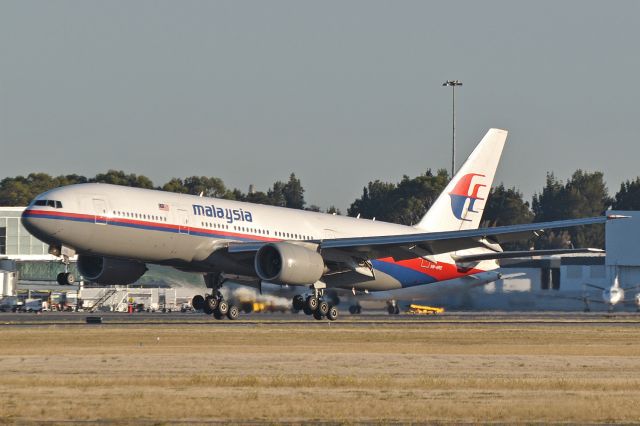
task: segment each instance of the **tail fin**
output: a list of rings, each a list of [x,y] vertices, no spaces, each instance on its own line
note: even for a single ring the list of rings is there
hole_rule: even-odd
[[[501,155],[508,131],[499,129],[490,129],[465,162],[426,214],[414,228],[431,232],[473,229],[478,228],[487,199]]]

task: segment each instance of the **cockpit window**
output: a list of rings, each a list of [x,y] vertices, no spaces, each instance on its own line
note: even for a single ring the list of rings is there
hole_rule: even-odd
[[[35,207],[36,206],[46,206],[59,209],[63,207],[61,201],[55,200],[47,200],[39,199],[34,202]]]

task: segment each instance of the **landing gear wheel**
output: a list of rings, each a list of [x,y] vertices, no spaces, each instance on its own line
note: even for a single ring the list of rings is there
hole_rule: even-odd
[[[65,273],[66,277],[65,276],[65,281],[67,285],[72,285],[74,284],[76,280],[74,275],[70,273]]]
[[[304,307],[304,299],[302,295],[297,295],[293,297],[293,309],[297,311],[299,311],[303,309]]]
[[[305,306],[303,308],[303,312],[307,315],[312,315],[313,313],[313,312],[305,303]]]
[[[64,277],[65,273],[64,272],[60,272],[57,276],[56,280],[59,285],[65,285],[65,281]]]
[[[222,320],[224,317],[224,315],[220,313],[217,310],[213,312],[213,315],[216,320]]]
[[[309,296],[306,300],[306,307],[312,312],[316,311],[318,308],[319,302],[318,298],[317,298],[313,296]]]
[[[214,314],[214,310],[210,308],[209,304],[205,302],[203,305],[203,312],[208,315],[210,315]]]
[[[217,307],[216,311],[222,315],[222,316],[227,315],[227,314],[229,311],[229,304],[224,300],[220,300]]]
[[[396,305],[394,310],[394,314],[397,315],[400,313],[400,310],[398,305]]]
[[[356,305],[352,305],[350,306],[349,307],[349,313],[353,315],[357,313],[357,309]]]
[[[395,313],[395,306],[391,305],[388,305],[387,309],[389,314],[392,315]]]
[[[330,307],[328,303],[324,301],[321,301],[318,306],[317,311],[318,312],[323,316],[327,315],[327,314],[329,311]]]
[[[235,320],[238,319],[239,315],[239,309],[237,306],[233,305],[230,305],[227,313],[227,317],[231,320]]]
[[[313,317],[317,320],[322,320],[324,316],[317,310],[314,312],[313,313]]]
[[[331,320],[329,321],[334,321],[338,318],[339,312],[337,307],[333,306],[332,305],[329,309],[328,313],[326,315],[327,319]]]
[[[205,305],[211,312],[215,311],[218,306],[219,302],[217,298],[212,296],[207,296],[205,299]]]
[[[191,303],[193,308],[196,310],[201,310],[203,309],[205,304],[205,300],[203,296],[199,295],[195,295],[192,299]]]

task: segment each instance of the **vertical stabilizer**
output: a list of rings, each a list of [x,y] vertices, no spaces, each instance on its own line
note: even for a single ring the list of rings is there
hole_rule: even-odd
[[[415,228],[429,232],[474,229],[479,227],[487,197],[489,193],[507,136],[508,131],[499,129],[490,129],[449,183],[445,189]]]

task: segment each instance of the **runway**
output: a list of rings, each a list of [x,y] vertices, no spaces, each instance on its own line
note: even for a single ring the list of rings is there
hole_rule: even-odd
[[[260,313],[242,314],[237,321],[217,320],[212,317],[199,312],[148,313],[144,312],[129,313],[107,312],[90,313],[86,312],[2,313],[0,313],[0,327],[12,326],[85,325],[88,317],[100,318],[102,325],[118,325],[135,324],[158,325],[200,324],[218,327],[240,327],[253,325],[292,326],[298,325],[306,327],[325,326],[329,325],[334,327],[349,326],[361,327],[374,326],[422,325],[427,326],[462,324],[473,324],[486,326],[507,325],[571,325],[640,326],[640,313],[630,312],[609,313],[595,312],[590,313],[570,312],[449,312],[437,315],[415,315],[409,314],[391,315],[378,311],[357,315],[343,314],[337,321],[317,320],[303,314],[275,313]]]

